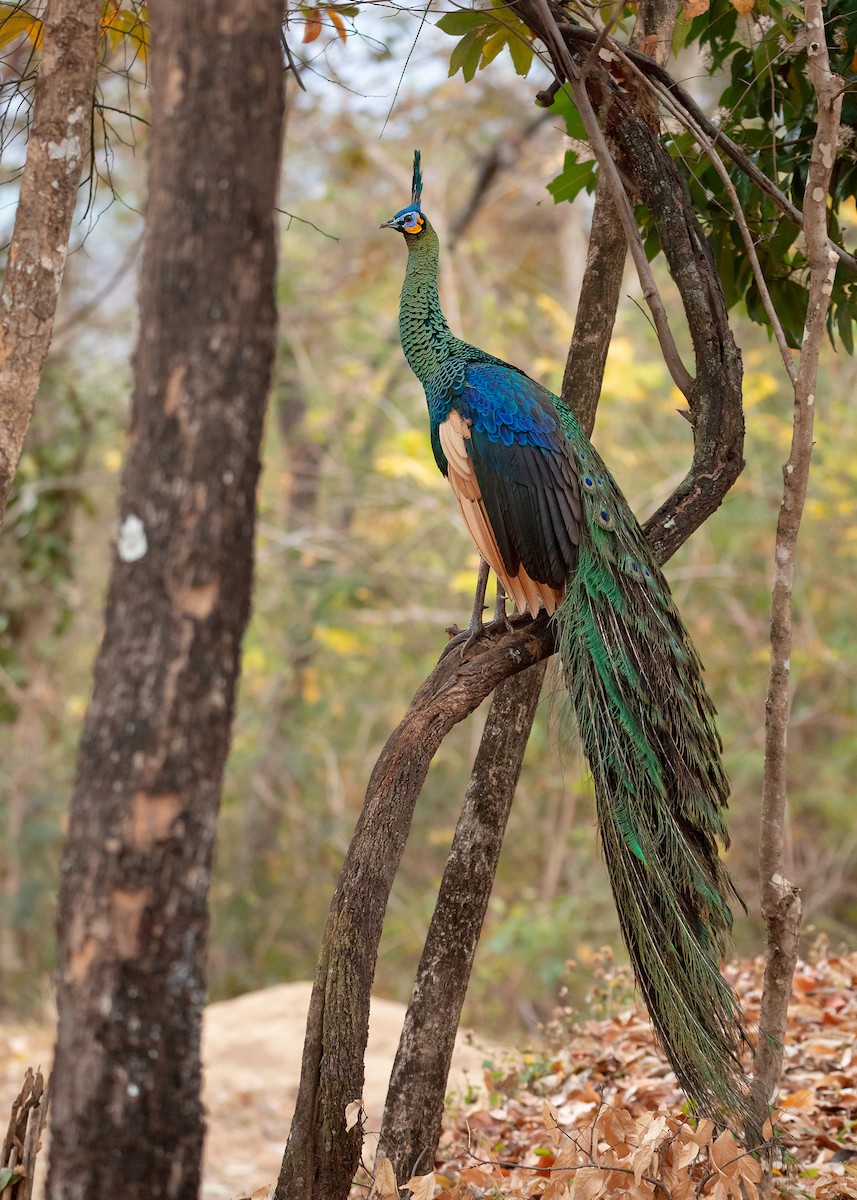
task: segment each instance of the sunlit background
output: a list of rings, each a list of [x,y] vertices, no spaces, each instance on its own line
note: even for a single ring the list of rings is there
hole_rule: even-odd
[[[398,347],[397,306],[405,254],[400,238],[377,226],[409,200],[411,149],[423,150],[425,209],[442,237],[442,302],[453,330],[559,390],[584,262],[591,199],[556,206],[546,187],[561,169],[567,144],[563,125],[533,103],[548,73],[521,78],[503,54],[469,83],[447,77],[452,41],[422,14],[369,8],[306,45],[295,27],[305,92],[291,78],[283,169],[279,357],[264,446],[255,611],[246,641],[237,725],[225,788],[213,894],[210,981],[212,998],[311,975],[329,903],[374,760],[445,643],[447,625],[467,622],[478,560],[430,451],[424,398]],[[47,997],[53,960],[55,888],[76,749],[99,632],[130,392],[135,276],[142,231],[147,136],[145,98],[119,74],[102,82],[111,119],[109,144],[100,146],[96,184],[83,190],[53,350],[0,546],[0,1004],[23,1011]],[[816,447],[797,578],[787,871],[803,890],[807,929],[855,944],[857,654],[853,599],[857,576],[857,366],[826,344],[816,405]],[[670,563],[667,575],[705,663],[733,783],[729,864],[751,913],[736,922],[736,944],[743,954],[761,950],[754,863],[762,769],[771,551],[791,422],[791,389],[763,329],[733,314],[745,364],[746,470],[721,508]],[[492,1036],[531,1031],[551,1015],[562,987],[583,1007],[599,947],[620,941],[595,831],[593,792],[550,675],[517,794],[464,1018]],[[692,439],[632,277],[627,276],[593,439],[640,517],[648,516],[686,471]],[[448,737],[429,775],[388,913],[375,984],[380,995],[406,1000],[485,715],[484,708]],[[17,140],[8,145],[4,231],[12,221]],[[660,264],[661,279],[681,345],[680,306]],[[485,191],[476,189],[481,168],[496,159],[497,170]],[[681,64],[694,87],[700,72],[690,57]]]

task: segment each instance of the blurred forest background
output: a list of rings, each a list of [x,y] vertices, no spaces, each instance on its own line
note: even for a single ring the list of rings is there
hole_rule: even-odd
[[[449,490],[431,458],[423,393],[405,365],[398,342],[397,308],[405,251],[379,224],[408,201],[412,147],[423,150],[425,208],[443,238],[443,304],[454,330],[559,390],[586,248],[590,197],[556,205],[545,187],[561,171],[567,146],[563,121],[533,105],[547,72],[520,79],[502,58],[468,84],[446,76],[452,42],[418,15],[364,9],[356,18],[343,6],[340,19],[303,48],[305,93],[290,84],[282,202],[280,353],[264,448],[255,609],[245,646],[237,725],[225,788],[212,899],[211,996],[218,999],[275,982],[311,977],[329,903],[375,757],[446,641],[445,627],[467,622],[477,561]],[[53,965],[56,882],[75,754],[98,639],[127,416],[146,141],[145,104],[143,61],[103,79],[96,180],[82,196],[51,357],[0,541],[0,1004],[19,1015],[47,997]],[[813,469],[799,556],[787,871],[804,892],[806,929],[857,942],[857,834],[853,818],[857,755],[857,659],[853,599],[857,578],[857,362],[826,344],[822,360]],[[724,504],[669,564],[668,578],[707,669],[732,779],[730,868],[751,910],[735,927],[740,952],[761,951],[761,926],[754,914],[773,538],[791,427],[791,391],[765,332],[736,311],[736,335],[745,355],[746,469]],[[619,942],[616,919],[596,841],[589,776],[553,688],[548,686],[529,748],[463,1019],[488,1034],[510,1036],[551,1016],[562,986],[582,1005],[602,945]],[[692,434],[629,275],[610,356],[594,440],[640,517],[648,515],[686,471]],[[447,739],[427,782],[388,913],[376,984],[379,994],[406,1001],[481,729],[479,713]],[[23,149],[23,109],[4,128],[2,235],[8,237]],[[716,88],[690,55],[675,72],[709,101]],[[496,157],[498,168],[487,190],[477,189],[481,169]],[[405,61],[419,28],[419,53]]]

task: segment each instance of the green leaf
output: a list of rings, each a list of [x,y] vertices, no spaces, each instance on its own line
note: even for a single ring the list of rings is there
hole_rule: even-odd
[[[436,24],[442,31],[453,36],[461,36],[486,24],[486,14],[482,11],[469,10],[449,13],[441,17]]]
[[[449,77],[454,76],[459,70],[464,68],[465,63],[475,46],[481,48],[481,35],[479,30],[473,29],[461,39],[453,50],[450,58]]]
[[[534,53],[532,46],[521,36],[512,35],[509,40],[509,48],[516,73],[520,76],[527,76],[533,61]]]
[[[475,30],[472,35],[474,39],[462,65],[462,73],[465,81],[470,83],[479,67],[487,34],[483,31]]]
[[[575,151],[566,151],[564,167],[562,173],[547,185],[547,189],[554,199],[555,203],[573,200],[581,190],[585,189],[591,193],[594,188],[597,177],[597,163],[593,160],[580,162]]]
[[[484,69],[489,64],[493,61],[503,48],[507,41],[509,36],[509,32],[507,28],[501,26],[487,37],[483,47],[480,65],[480,69]]]
[[[4,1189],[9,1186],[18,1182],[25,1177],[19,1171],[14,1168],[8,1167],[2,1167],[0,1170],[0,1189]]]
[[[567,91],[563,88],[557,92],[549,109],[551,113],[559,116],[564,120],[568,136],[574,140],[583,141],[587,140],[584,126],[578,110]]]

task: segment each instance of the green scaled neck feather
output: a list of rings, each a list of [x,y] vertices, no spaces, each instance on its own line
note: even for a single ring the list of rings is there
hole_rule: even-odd
[[[450,331],[440,307],[437,284],[439,263],[439,244],[436,232],[425,219],[421,233],[408,240],[408,257],[405,278],[400,299],[399,323],[402,346],[409,365],[424,386],[428,385],[436,373],[460,344]]]
[[[620,489],[566,405],[518,369],[452,336],[437,300],[438,238],[421,210],[421,175],[416,155],[411,203],[384,224],[403,234],[409,253],[400,309],[401,340],[407,360],[425,387],[432,444],[438,465],[450,483],[473,541],[521,612],[552,614],[565,684],[594,781],[600,837],[623,936],[655,1030],[681,1084],[699,1112],[743,1129],[750,1145],[761,1143],[762,1120],[741,1063],[745,1029],[738,1004],[719,967],[731,927],[732,884],[719,855],[719,844],[728,844],[724,816],[729,791],[712,705],[703,684],[701,664],[649,544]]]

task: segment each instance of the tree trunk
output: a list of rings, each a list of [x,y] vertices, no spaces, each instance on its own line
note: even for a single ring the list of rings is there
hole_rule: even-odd
[[[345,1108],[362,1095],[370,993],[385,909],[407,837],[414,808],[434,754],[450,729],[473,711],[501,681],[548,657],[553,648],[553,634],[545,620],[518,622],[514,633],[486,634],[477,657],[466,659],[454,651],[444,657],[416,694],[400,724],[387,741],[370,778],[363,807],[331,905],[317,967],[307,1021],[300,1085],[292,1124],[274,1200],[335,1200],[348,1195],[363,1141],[360,1124],[346,1132]]]
[[[495,691],[427,935],[392,1072],[382,1124],[379,1154],[390,1159],[398,1180],[432,1171],[441,1129],[450,1064],[475,953],[492,890],[506,828],[547,665],[543,660],[518,677],[502,681]]]
[[[17,211],[0,298],[0,525],[33,412],[44,363],[50,345],[57,299],[64,272],[69,234],[83,165],[89,160],[92,110],[97,64],[97,50],[102,0],[51,0],[45,13],[43,52],[37,75],[33,119]]]
[[[119,500],[119,529],[92,698],[82,734],[60,890],[59,1010],[49,1194],[52,1200],[196,1198],[199,1187],[203,1132],[199,1051],[212,853],[224,762],[228,749],[241,642],[250,607],[258,453],[275,344],[275,207],[283,109],[280,0],[262,0],[250,9],[227,0],[159,0],[151,6],[153,110],[150,180],[130,437]]]

